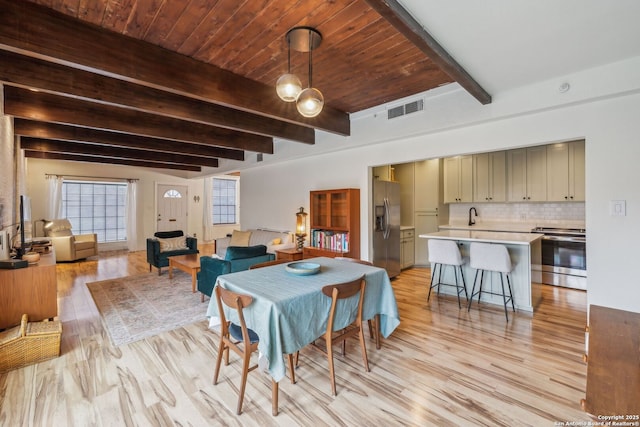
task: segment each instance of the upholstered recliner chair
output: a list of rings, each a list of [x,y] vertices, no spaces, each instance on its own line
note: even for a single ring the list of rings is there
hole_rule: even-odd
[[[93,233],[88,234],[74,235],[72,232],[72,227],[68,219],[57,219],[44,222],[44,228],[45,236],[51,239],[55,251],[56,261],[74,261],[96,255],[98,254],[98,248],[97,235]]]

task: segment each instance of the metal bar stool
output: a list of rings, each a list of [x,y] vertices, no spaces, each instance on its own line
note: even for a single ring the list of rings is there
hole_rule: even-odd
[[[463,291],[466,299],[468,299],[467,291],[462,266],[465,262],[455,241],[450,240],[428,239],[428,245],[429,261],[432,266],[430,287],[427,301],[429,301],[432,289],[436,286],[439,295],[440,285],[451,286],[455,286],[458,300],[459,308],[461,308],[460,295]],[[442,271],[443,265],[449,265],[454,268],[455,284],[442,283]],[[458,271],[462,281],[462,285],[459,284]],[[434,283],[434,278],[438,272],[437,283]]]
[[[507,249],[504,245],[499,244],[477,243],[475,242],[470,244],[470,266],[476,270],[471,295],[468,302],[468,312],[470,309],[474,295],[478,295],[478,304],[480,301],[485,270],[486,271],[500,273],[502,293],[483,291],[486,293],[503,297],[505,316],[508,323],[508,314],[507,303],[511,301],[512,310],[515,312],[513,296],[509,275],[513,269],[509,253]],[[475,290],[478,274],[480,272],[480,284],[477,294]],[[506,294],[504,284],[504,276],[506,276],[508,288],[508,295]]]

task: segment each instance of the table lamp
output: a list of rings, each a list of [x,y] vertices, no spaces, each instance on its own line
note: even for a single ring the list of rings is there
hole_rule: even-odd
[[[300,212],[296,212],[296,231],[295,233],[297,241],[297,249],[300,251],[303,247],[306,235],[306,220],[307,214],[301,206],[299,211]]]

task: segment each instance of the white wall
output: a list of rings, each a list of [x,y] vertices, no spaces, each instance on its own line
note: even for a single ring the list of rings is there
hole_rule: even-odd
[[[355,187],[361,188],[362,257],[369,258],[370,200],[370,166],[498,149],[505,149],[579,139],[586,140],[586,166],[587,200],[585,208],[588,237],[588,303],[631,311],[640,312],[640,289],[636,282],[633,258],[640,233],[640,193],[636,188],[640,178],[638,163],[640,159],[640,85],[638,60],[632,60],[626,68],[617,63],[607,69],[589,70],[570,81],[579,83],[576,92],[562,102],[558,98],[556,81],[517,90],[520,101],[512,94],[494,97],[494,103],[487,107],[461,102],[458,116],[451,105],[465,95],[455,91],[443,94],[428,102],[426,112],[387,122],[383,114],[356,117],[352,122],[352,136],[344,139],[322,133],[315,147],[306,148],[308,157],[304,157],[305,148],[300,144],[288,144],[268,159],[277,164],[254,165],[242,172],[242,223],[255,225],[274,224],[293,227],[295,210],[300,206],[308,207],[308,191],[316,189]],[[611,217],[608,210],[610,200],[627,200],[627,217]],[[610,94],[605,93],[606,80],[611,82]],[[624,79],[616,79],[615,71],[620,71]],[[337,152],[345,146],[355,148]],[[633,74],[627,67],[635,67]],[[444,110],[437,109],[440,102]]]

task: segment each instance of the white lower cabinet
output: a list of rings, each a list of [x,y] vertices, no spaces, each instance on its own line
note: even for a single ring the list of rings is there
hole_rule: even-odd
[[[424,234],[432,233],[438,231],[438,211],[416,211],[414,217],[415,235],[418,236]],[[430,265],[429,264],[427,239],[422,238],[414,239],[415,249],[415,256],[414,265],[425,267]]]
[[[405,229],[401,231],[401,254],[400,258],[401,268],[402,269],[408,268],[413,266],[415,262],[415,250],[414,246],[415,242],[415,229]]]

